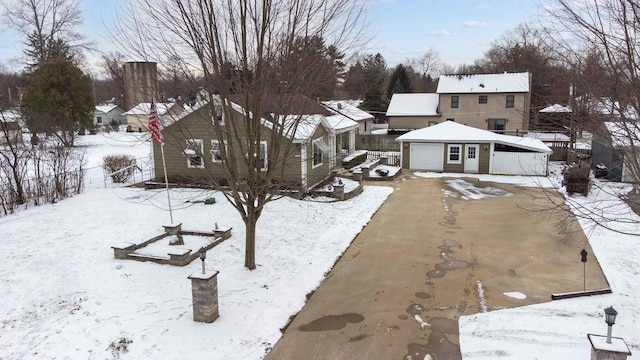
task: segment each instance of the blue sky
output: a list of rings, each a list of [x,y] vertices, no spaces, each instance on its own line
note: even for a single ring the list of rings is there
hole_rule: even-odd
[[[497,39],[523,22],[537,20],[539,0],[372,0],[367,16],[370,23],[369,31],[371,39],[363,53],[382,53],[390,68],[409,59],[418,57],[431,48],[439,52],[442,61],[454,66],[472,62],[483,55],[493,41]],[[113,22],[112,18],[123,0],[79,0],[84,13],[84,32],[89,40],[96,42],[97,50],[114,51],[118,46],[110,42],[105,26]],[[20,55],[23,47],[22,40],[11,30],[3,29],[0,33],[0,63],[11,69],[16,68],[11,61]],[[90,61],[100,56],[99,52],[91,52],[88,57]]]

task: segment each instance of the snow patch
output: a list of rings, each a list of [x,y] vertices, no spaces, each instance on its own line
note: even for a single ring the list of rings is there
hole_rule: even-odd
[[[503,295],[513,298],[522,300],[527,298],[528,297],[524,294],[520,292],[504,292]]]

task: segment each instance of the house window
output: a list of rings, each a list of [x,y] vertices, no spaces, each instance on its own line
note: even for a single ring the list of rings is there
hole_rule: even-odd
[[[211,143],[211,150],[210,150],[212,157],[212,162],[217,163],[221,163],[223,160],[221,152],[221,148],[220,143],[218,140],[212,140]]]
[[[451,96],[451,108],[458,108],[459,106],[459,96]]]
[[[225,122],[224,113],[223,109],[221,104],[216,104],[215,103],[214,108],[215,114],[214,112],[210,110],[210,115],[214,123],[215,124],[224,125]]]
[[[203,168],[204,166],[202,157],[203,151],[203,139],[187,139],[186,142],[186,147],[184,153],[187,157],[187,168]]]
[[[476,155],[477,147],[475,146],[468,146],[467,149],[467,159],[476,159],[477,153]]]
[[[428,126],[432,126],[438,124],[438,122],[436,121],[429,121],[428,124]]]
[[[458,144],[451,144],[453,145],[448,145],[448,155],[447,159],[448,159],[447,163],[450,164],[460,164],[462,163],[461,158],[461,152],[462,146]]]
[[[513,108],[514,106],[514,95],[507,95],[506,98],[506,108]]]
[[[506,129],[506,119],[488,119],[487,124],[488,122],[488,126],[487,129],[494,132],[502,134],[504,134],[504,133]]]
[[[99,116],[97,118],[97,124],[102,124],[102,118],[103,117]]]
[[[323,154],[322,145],[324,145],[323,139],[322,138],[318,138],[312,142],[313,164],[312,168],[318,167],[319,166],[323,164]]]
[[[268,166],[267,155],[268,157],[267,148],[267,141],[261,141],[260,143],[260,147],[259,154],[254,153],[254,167],[259,170],[264,171],[266,171]]]
[[[487,95],[479,95],[478,99],[478,103],[481,104],[487,104]]]

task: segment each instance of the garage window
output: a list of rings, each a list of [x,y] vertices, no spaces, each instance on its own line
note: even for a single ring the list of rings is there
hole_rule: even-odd
[[[460,164],[462,163],[461,158],[461,152],[462,146],[459,144],[450,144],[452,145],[448,145],[448,150],[447,163],[450,164]]]

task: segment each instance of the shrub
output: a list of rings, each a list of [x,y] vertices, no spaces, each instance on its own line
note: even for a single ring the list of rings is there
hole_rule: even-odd
[[[111,177],[114,183],[123,183],[130,179],[134,173],[136,169],[136,162],[134,158],[128,155],[108,155],[103,158],[103,168]]]

